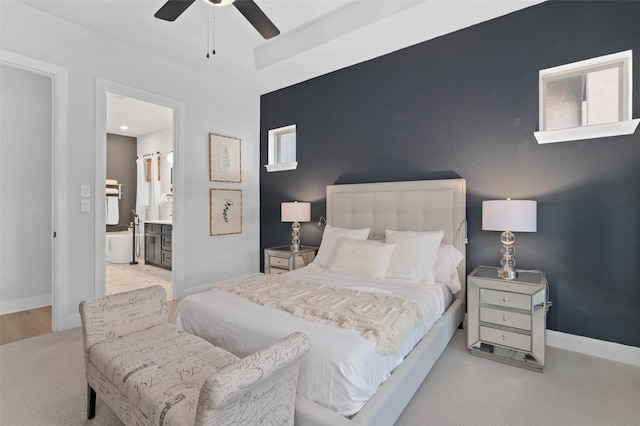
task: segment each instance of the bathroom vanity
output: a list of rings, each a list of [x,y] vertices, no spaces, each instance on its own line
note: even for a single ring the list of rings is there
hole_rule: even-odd
[[[145,222],[144,235],[145,244],[144,251],[144,256],[145,264],[149,264],[171,270],[172,268],[172,222],[169,220],[151,220]]]

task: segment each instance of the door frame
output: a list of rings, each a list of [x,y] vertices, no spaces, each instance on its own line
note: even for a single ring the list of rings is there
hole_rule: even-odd
[[[51,181],[51,195],[52,199],[51,222],[52,298],[51,302],[52,310],[52,331],[69,328],[74,325],[74,315],[69,315],[68,302],[68,269],[64,266],[69,264],[68,221],[68,188],[66,171],[68,170],[68,70],[63,67],[12,52],[0,49],[0,61],[1,63],[51,78],[52,92],[52,122],[51,137],[52,149],[51,168],[52,172]]]
[[[183,215],[181,209],[181,202],[183,195],[181,170],[183,170],[180,152],[181,143],[183,136],[185,109],[184,103],[167,97],[98,77],[96,81],[96,131],[95,196],[95,297],[106,295],[105,235],[105,197],[98,196],[105,182],[106,170],[106,110],[108,93],[114,93],[170,108],[173,112],[173,150],[174,154],[173,175],[173,186],[174,190],[172,219],[173,225],[172,248],[172,278],[173,300],[178,300],[178,295],[182,295],[182,288],[184,269],[183,247],[184,241],[183,228]]]

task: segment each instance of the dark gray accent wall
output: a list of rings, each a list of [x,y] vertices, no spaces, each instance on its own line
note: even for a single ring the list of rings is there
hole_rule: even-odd
[[[118,225],[106,225],[107,232],[115,231],[126,230],[131,220],[130,211],[136,207],[137,180],[137,169],[136,165],[137,147],[137,138],[113,134],[107,134],[106,159],[106,178],[111,179],[116,179],[119,183],[123,184],[122,189],[123,194],[119,204],[119,221]]]
[[[280,222],[280,202],[293,200],[312,201],[312,223],[302,224],[302,243],[318,245],[322,230],[315,223],[325,212],[325,186],[331,184],[462,177],[467,181],[468,252],[467,263],[469,270],[480,264],[499,264],[499,233],[481,231],[481,201],[506,197],[538,200],[538,233],[516,234],[516,259],[519,269],[539,269],[547,273],[553,305],[547,317],[548,329],[640,347],[640,130],[635,135],[539,145],[532,134],[538,129],[538,72],[542,69],[630,49],[634,49],[633,102],[634,118],[640,117],[640,1],[556,1],[548,2],[262,96],[261,101],[261,165],[267,162],[267,130],[296,123],[298,170],[274,173],[261,172],[261,248],[290,243],[290,224]]]

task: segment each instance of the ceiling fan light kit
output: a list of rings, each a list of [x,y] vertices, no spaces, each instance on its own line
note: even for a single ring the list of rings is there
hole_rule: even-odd
[[[220,7],[229,5],[235,1],[236,0],[202,0],[215,6],[216,6]]]
[[[253,0],[204,0],[208,3],[218,6],[225,6],[233,4],[236,8],[265,39],[269,39],[281,33],[278,29]],[[168,21],[173,21],[179,17],[195,0],[168,0],[154,15],[156,18]]]

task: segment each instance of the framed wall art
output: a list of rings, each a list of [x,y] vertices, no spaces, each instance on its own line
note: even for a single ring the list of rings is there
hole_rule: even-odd
[[[236,138],[210,133],[209,136],[209,165],[210,181],[227,182],[241,182],[241,140]]]
[[[215,236],[242,233],[242,191],[229,189],[210,189],[210,235]]]

